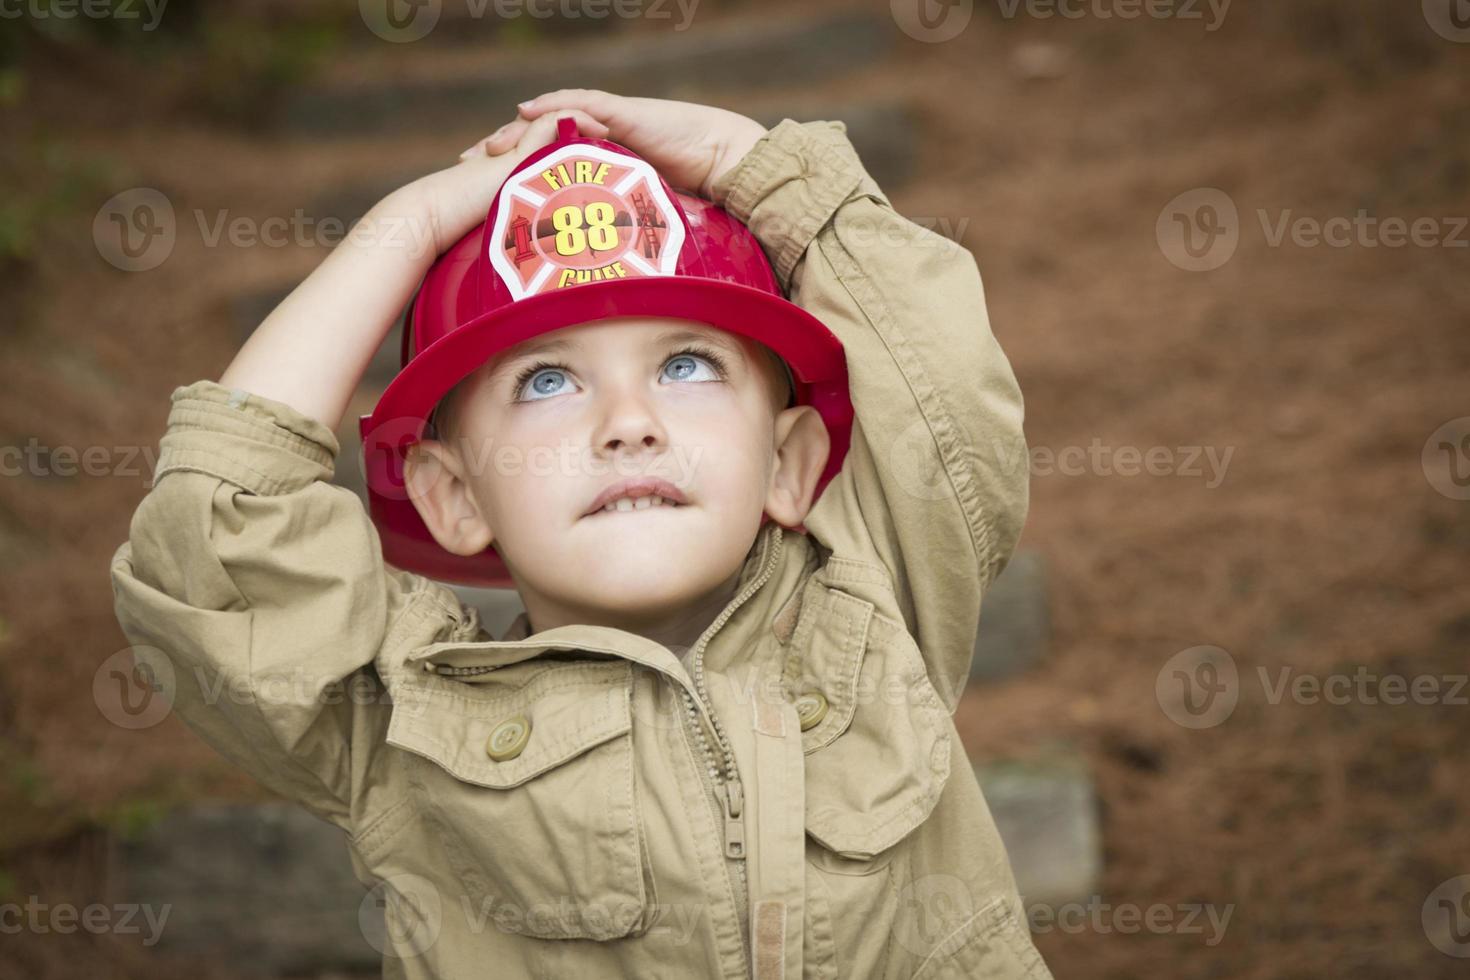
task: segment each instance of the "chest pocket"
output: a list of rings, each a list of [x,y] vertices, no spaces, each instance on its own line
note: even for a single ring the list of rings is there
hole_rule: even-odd
[[[541,938],[609,940],[646,931],[656,903],[634,779],[630,700],[633,665],[625,661],[576,661],[535,659],[456,678],[424,672],[407,675],[397,687],[387,743],[412,753],[408,786],[472,905],[471,914],[488,916],[490,927]]]
[[[799,715],[803,716],[803,746],[806,757],[806,828],[809,836],[840,858],[869,862],[900,841],[927,818],[938,801],[951,767],[948,716],[926,673],[917,645],[903,627],[874,612],[873,603],[812,579],[792,642],[794,655],[789,664]]]

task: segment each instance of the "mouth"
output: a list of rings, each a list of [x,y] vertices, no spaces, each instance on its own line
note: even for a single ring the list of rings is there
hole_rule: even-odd
[[[600,515],[658,511],[669,511],[683,508],[687,506],[656,495],[648,495],[635,498],[623,497],[583,516],[592,517]]]
[[[582,517],[589,517],[606,514],[622,514],[647,511],[669,511],[689,506],[687,499],[680,489],[668,481],[658,478],[639,478],[620,482],[603,490]]]

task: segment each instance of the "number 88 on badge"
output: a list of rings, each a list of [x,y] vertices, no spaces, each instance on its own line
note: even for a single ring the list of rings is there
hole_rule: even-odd
[[[572,144],[558,150],[513,176],[503,188],[489,249],[491,262],[516,298],[591,282],[674,273],[685,230],[654,169],[645,162],[596,145]]]

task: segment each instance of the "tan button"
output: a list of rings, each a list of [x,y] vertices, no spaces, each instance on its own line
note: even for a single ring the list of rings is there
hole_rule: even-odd
[[[801,731],[806,731],[818,725],[826,715],[828,708],[828,701],[821,692],[813,691],[798,696],[795,702],[795,706],[800,722]]]
[[[528,741],[531,726],[528,718],[523,715],[517,715],[498,724],[489,737],[486,747],[487,753],[492,760],[503,761],[513,759],[520,755]]]

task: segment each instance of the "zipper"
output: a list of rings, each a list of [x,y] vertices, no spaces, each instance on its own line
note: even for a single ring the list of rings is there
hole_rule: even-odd
[[[431,671],[437,674],[447,676],[472,676],[490,672],[499,669],[499,666],[487,666],[483,665],[463,666],[440,665],[425,660],[424,671]]]
[[[712,777],[716,783],[715,795],[725,817],[725,851],[728,858],[741,859],[745,858],[743,811],[743,791],[734,754],[723,728],[713,710],[704,681],[704,652],[709,641],[732,615],[763,585],[773,572],[780,549],[782,528],[778,524],[773,527],[772,553],[761,572],[722,612],[700,637],[690,655],[691,673],[697,694],[723,755],[725,766],[725,779],[721,782],[714,763],[713,751],[704,737],[702,728],[696,729]],[[692,720],[695,716],[693,699],[686,688],[680,688]]]
[[[700,721],[686,718],[686,735],[691,732],[699,743],[704,765],[696,765],[706,798],[713,804],[716,821],[725,824],[726,868],[728,875],[733,864],[735,871],[731,877],[736,880],[735,895],[737,916],[742,937],[742,946],[748,963],[751,953],[748,941],[748,885],[743,858],[730,858],[730,843],[732,831],[737,835],[737,839],[743,844],[743,821],[738,817],[732,817],[728,808],[729,799],[720,780],[714,757],[702,735]],[[692,711],[692,706],[686,700],[686,708]]]
[[[739,885],[737,891],[737,913],[742,925],[742,940],[748,964],[752,958],[749,940],[749,886],[745,860],[746,856],[743,788],[732,748],[714,711],[704,682],[703,655],[709,641],[725,623],[772,575],[780,552],[782,528],[776,523],[772,530],[771,553],[761,571],[703,633],[690,654],[690,670],[701,707],[723,755],[724,777],[722,781],[713,750],[705,736],[694,701],[687,688],[681,687],[686,709],[705,761],[705,771],[702,776],[706,789],[711,792],[723,819],[725,857],[735,865]]]

